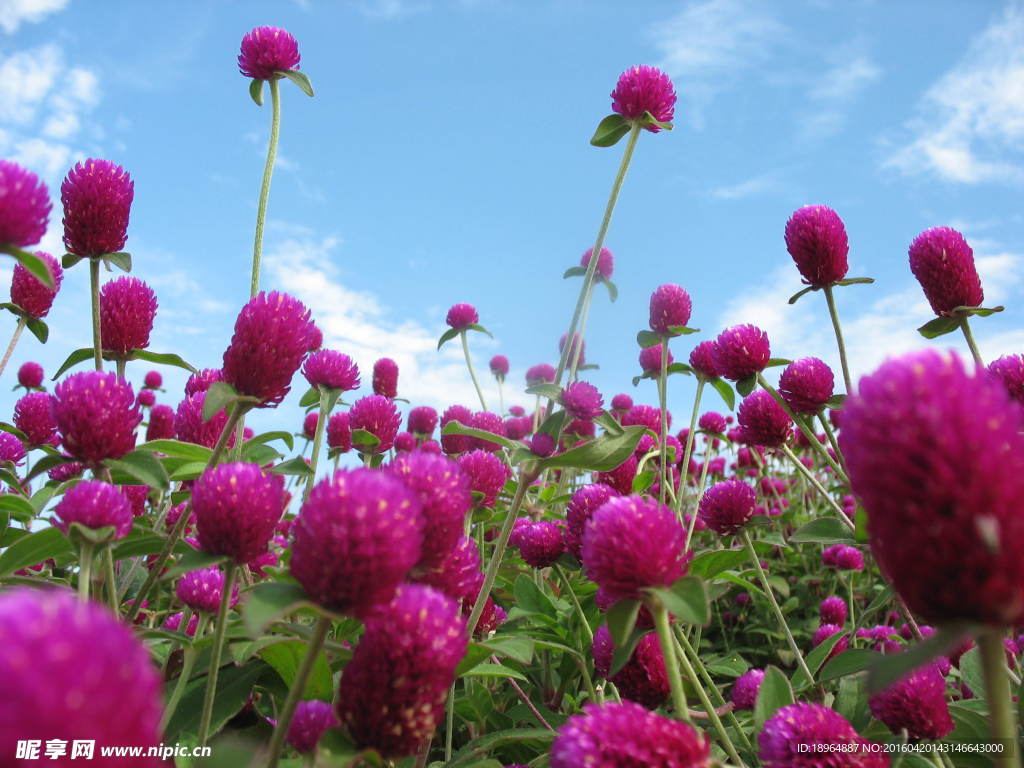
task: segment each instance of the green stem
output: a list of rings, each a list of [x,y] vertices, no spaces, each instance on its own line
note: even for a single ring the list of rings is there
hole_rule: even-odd
[[[251,286],[251,296],[255,296],[259,290],[261,256],[267,205],[276,156],[278,143],[280,123],[280,96],[278,78],[272,78],[268,81],[271,96],[272,116],[271,129],[266,160],[258,203],[255,236],[254,241]]]
[[[459,334],[467,366],[475,389],[482,407],[484,411],[488,411],[484,396],[478,382],[469,351],[466,331],[462,330]]]
[[[579,343],[574,344],[570,351],[569,368],[567,383],[571,383],[577,379],[578,369],[583,352],[585,332],[588,323],[593,291],[593,283],[590,290],[585,300],[581,317],[578,325],[578,329],[575,333],[573,337],[567,337],[566,344],[568,347],[571,338],[579,338]]]
[[[80,567],[78,579],[78,595],[81,600],[88,601],[89,597],[92,565],[94,553],[94,545],[88,542],[83,541],[80,546]]]
[[[686,444],[684,451],[682,463],[680,467],[683,480],[676,501],[675,512],[681,523],[683,519],[681,509],[682,501],[689,476],[689,463],[692,456],[701,399],[705,381],[704,376],[698,376],[698,381]],[[687,540],[689,543],[693,528],[694,520],[691,520],[691,526]]]
[[[569,595],[580,620],[581,625],[586,633],[588,646],[593,643],[593,632],[590,626],[587,618],[569,580],[568,576],[562,568],[556,563],[553,568],[565,587],[566,591]]]
[[[198,655],[194,647],[190,646],[184,650],[183,665],[174,689],[166,705],[160,726],[160,733],[164,732],[170,722],[190,679],[193,668]],[[201,638],[206,626],[207,618],[206,614],[200,614],[195,633],[193,637],[193,643]],[[181,632],[187,636],[187,626],[190,620],[186,614],[182,618]]]
[[[26,325],[26,321],[25,317],[19,317],[16,327],[8,346],[0,363],[0,375],[4,371],[23,331]]]
[[[986,628],[977,639],[980,650],[989,711],[990,730],[993,739],[1002,743],[1004,749],[996,758],[995,763],[1002,768],[1019,768],[1020,762],[1016,724],[1003,642],[1004,629],[999,628]]]
[[[853,521],[850,520],[846,513],[833,498],[826,488],[822,485],[804,465],[788,445],[783,445],[782,450],[789,458],[799,473],[803,475],[819,493],[829,504],[851,531],[855,531],[856,527]]]
[[[329,412],[328,393],[321,389],[320,396],[320,402],[318,419],[314,435],[312,453],[310,463],[311,473],[306,482],[303,495],[303,502],[307,501],[315,481],[319,458],[321,451],[323,435],[325,430]]]
[[[849,573],[847,583],[849,598],[849,620],[851,624],[855,624],[855,603],[854,580],[855,571],[851,570]]]
[[[231,599],[238,566],[232,561],[228,561],[224,568],[225,573],[221,600],[219,610],[217,615],[203,706],[198,734],[198,746],[206,746],[208,740],[221,658],[224,644],[228,613],[230,609]]]
[[[191,515],[191,506],[188,506],[182,513],[166,539],[163,547],[155,562],[149,571],[145,580],[134,598],[124,620],[128,625],[132,624],[153,585],[159,577],[174,547],[180,539]]]
[[[499,405],[500,411],[499,415],[504,417],[505,411],[503,396],[503,385],[504,377],[497,379],[499,399]]]
[[[119,607],[118,594],[112,552],[112,547],[108,544],[103,548],[104,570],[108,603],[111,610],[116,616],[119,612]]]
[[[852,381],[849,370],[845,345],[840,322],[833,292],[833,286],[825,286],[823,289],[828,307],[837,342],[844,382],[847,394],[852,394],[853,390],[852,385]]]
[[[115,363],[116,372],[118,379],[123,380],[125,379],[126,366],[127,361],[123,359],[117,359]]]
[[[89,258],[92,311],[92,324],[95,371],[102,371],[103,369],[100,315],[99,283],[100,267],[100,261],[95,258]]]
[[[701,473],[697,488],[696,497],[698,505],[705,488],[711,460],[715,457],[715,452],[710,443],[709,446],[705,451],[701,469]],[[698,508],[696,507],[692,510],[691,519],[687,531],[687,536],[685,544],[684,551],[689,551],[698,516]],[[752,455],[757,455],[755,450]]]
[[[984,363],[971,329],[969,323],[968,317],[966,315],[961,318],[961,328],[966,341],[973,357],[978,366],[984,367]]]
[[[698,679],[697,675],[686,654],[681,647],[673,647],[673,652],[678,658],[683,667],[683,671],[693,683],[697,696],[717,733],[721,743],[729,757],[736,766],[743,766],[743,763],[718,714],[714,705],[710,700],[702,682]]]
[[[840,450],[837,440],[829,422],[823,411],[819,411],[818,416],[819,423],[822,425],[824,432],[844,471],[847,469],[843,455]]]
[[[677,718],[689,722],[690,718],[677,655],[672,637],[672,633],[668,617],[668,610],[661,601],[655,598],[648,601],[648,607],[653,616],[655,627],[665,661],[667,674],[669,679],[675,714]]]
[[[669,481],[667,475],[667,447],[666,443],[667,431],[667,378],[668,356],[668,336],[663,336],[661,344],[660,373],[658,380],[658,390],[660,413],[660,429],[659,448],[660,452],[659,471],[659,503],[664,505],[666,496],[666,487]],[[681,488],[678,496],[682,496]]]
[[[218,463],[225,449],[230,438],[234,432],[236,425],[243,416],[247,409],[241,403],[237,402],[229,407],[229,411],[228,418],[216,443],[208,460],[207,467],[213,467]]]
[[[448,698],[446,704],[446,721],[445,742],[444,751],[446,764],[450,762],[452,758],[453,748],[454,723],[455,685],[454,681],[449,690]]]

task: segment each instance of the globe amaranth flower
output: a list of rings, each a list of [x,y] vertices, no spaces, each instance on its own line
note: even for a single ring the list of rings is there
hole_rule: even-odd
[[[300,56],[296,39],[285,30],[277,27],[264,26],[255,28],[244,36],[241,42],[241,50],[238,60],[240,73],[246,77],[262,80],[276,79],[281,76],[276,73],[299,68]]]
[[[663,345],[664,344],[660,343],[649,347],[642,348],[639,354],[639,361],[641,368],[645,374],[652,374],[660,376]],[[667,353],[666,366],[674,364],[674,357],[670,349]]]
[[[259,400],[257,407],[272,407],[280,403],[290,389],[291,380],[309,349],[314,328],[309,311],[301,302],[289,295],[272,291],[259,293],[244,306],[237,318],[231,342],[223,356],[223,379],[244,395],[255,397]]]
[[[777,447],[783,445],[792,433],[793,423],[791,418],[772,396],[766,390],[757,390],[745,398],[738,408],[738,421],[741,431],[741,441],[754,445],[768,447]]]
[[[1000,381],[1006,389],[1011,398],[1019,403],[1024,403],[1024,355],[1006,355],[990,363],[987,369],[988,373]]]
[[[146,373],[144,379],[144,387],[152,389],[157,389],[161,388],[163,381],[162,375],[157,370],[151,370]]]
[[[417,446],[417,442],[416,438],[413,434],[406,431],[397,433],[393,447],[396,453],[408,453],[414,451]]]
[[[663,655],[657,635],[652,633],[645,635],[636,646],[628,661],[613,675],[609,675],[615,648],[611,635],[606,624],[602,624],[594,633],[592,651],[595,669],[599,675],[614,683],[623,699],[638,703],[649,709],[655,709],[664,703],[670,694],[670,685]]]
[[[911,271],[920,284],[933,311],[938,315],[948,315],[958,306],[980,306],[984,300],[984,294],[974,261],[973,252],[961,233],[948,227],[936,227],[924,231],[914,239],[909,248],[909,258]]]
[[[717,346],[716,341],[709,340],[698,343],[690,353],[689,360],[690,366],[698,376],[707,379],[716,378],[722,375],[722,370],[719,366]]]
[[[544,433],[539,433],[532,436],[529,442],[530,451],[537,456],[544,458],[551,456],[557,447],[555,438],[548,434]]]
[[[365,445],[359,446],[359,450],[366,453],[382,453],[390,449],[393,445],[401,424],[401,416],[392,400],[382,395],[375,394],[361,398],[355,402],[348,413],[350,426],[353,431],[358,429],[368,432],[378,439],[378,444],[371,446]]]
[[[797,703],[779,708],[766,722],[758,738],[760,760],[764,768],[873,768],[888,766],[888,759],[884,752],[862,748],[868,744],[845,718],[833,710],[820,704]]]
[[[160,628],[170,631],[182,631],[180,628],[184,612],[178,612],[167,617]],[[199,614],[193,613],[190,618],[187,626],[183,633],[190,637],[194,637],[198,626]]]
[[[61,286],[63,278],[63,270],[58,260],[44,251],[37,251],[36,255],[46,263],[54,282],[54,288],[48,287],[20,263],[15,264],[10,290],[11,302],[21,308],[28,316],[39,319],[47,315]]]
[[[489,367],[491,372],[499,381],[503,381],[509,372],[510,366],[508,358],[504,355],[498,354],[493,356],[489,362]]]
[[[664,336],[673,336],[678,335],[669,329],[676,326],[688,326],[692,310],[692,301],[687,291],[677,284],[665,284],[658,287],[652,294],[650,300],[650,307],[649,324],[652,331]]]
[[[628,457],[624,462],[614,469],[607,472],[601,472],[596,475],[598,483],[606,485],[621,495],[629,495],[632,491],[632,482],[636,475],[638,467],[638,457],[634,454]]]
[[[562,526],[552,521],[541,520],[532,523],[522,529],[519,536],[519,547],[521,556],[525,562],[535,568],[544,568],[553,564],[562,554],[565,550],[562,532]]]
[[[471,450],[474,444],[472,438],[467,435],[441,435],[441,442],[444,452],[450,454],[460,454]],[[466,407],[459,405],[453,405],[444,411],[441,417],[440,422],[443,431],[444,426],[453,421],[460,423],[465,426],[472,426],[473,420],[473,413]]]
[[[328,729],[338,727],[340,723],[330,703],[325,701],[317,700],[298,701],[286,737],[286,742],[301,754],[309,754],[314,752],[320,739]]]
[[[612,277],[614,269],[614,257],[612,252],[606,247],[602,247],[599,253],[597,264],[595,268],[595,279],[600,280],[608,280]],[[588,268],[592,259],[593,249],[592,247],[583,252],[580,262],[580,266],[584,268]]]
[[[835,567],[840,570],[862,571],[864,567],[864,562],[862,553],[855,547],[845,545],[841,545],[834,554],[834,559]]]
[[[730,697],[731,702],[736,710],[753,710],[755,706],[760,687],[765,674],[763,670],[751,668],[738,677],[733,685]]]
[[[578,355],[577,366],[583,366],[586,364],[585,351],[586,351],[585,342],[579,333],[573,333],[573,340],[567,353],[565,351],[568,338],[568,334],[564,334],[560,337],[559,344],[559,355],[566,354],[566,367],[572,366],[573,358]]]
[[[894,734],[906,730],[909,739],[939,740],[949,734],[954,728],[945,694],[946,690],[945,678],[937,664],[931,663],[915,670],[883,691],[870,697],[869,706],[873,716],[887,725]]]
[[[32,361],[27,361],[18,368],[17,376],[19,385],[28,389],[37,389],[41,387],[44,376],[44,371],[41,365]]]
[[[342,412],[336,412],[331,415],[328,421],[326,434],[328,447],[332,449],[336,449],[339,453],[348,453],[352,448],[352,432],[348,413]]]
[[[194,611],[203,612],[214,614],[218,612],[224,590],[225,574],[216,566],[192,571],[182,575],[177,584],[176,591],[177,598],[186,606]],[[237,580],[233,586],[230,602],[231,606],[237,605],[238,599],[238,586]]]
[[[627,765],[648,768],[709,768],[712,764],[709,738],[686,723],[661,716],[634,702],[625,701],[621,703],[610,702],[603,705],[588,703],[583,707],[583,713],[574,715],[560,728],[551,749],[550,768],[622,768]]]
[[[400,480],[389,474],[360,468],[339,471],[315,485],[293,526],[291,572],[314,601],[330,609],[362,616],[375,606],[387,604],[410,569],[420,561],[425,523],[419,499]]]
[[[146,434],[146,441],[165,439],[174,439],[176,435],[174,423],[176,413],[170,406],[163,404],[156,404],[150,411]]]
[[[746,324],[729,327],[722,331],[715,341],[715,363],[722,376],[735,382],[759,373],[765,368],[770,358],[770,346],[767,334],[755,325]]]
[[[302,431],[304,436],[308,439],[312,440],[315,436],[315,432],[319,421],[319,413],[315,411],[306,414],[304,419]]]
[[[613,111],[630,121],[640,120],[647,111],[659,122],[669,122],[673,119],[676,100],[675,89],[669,76],[656,67],[646,65],[632,66],[621,74],[614,90],[611,94]],[[656,132],[661,130],[659,126],[651,124],[643,126],[647,131]]]
[[[453,329],[462,331],[479,322],[479,316],[477,310],[473,305],[465,303],[457,303],[450,308],[446,316],[446,323]]]
[[[754,489],[742,480],[731,479],[714,484],[706,490],[699,503],[698,511],[700,518],[706,525],[717,533],[724,536],[732,535],[740,531],[754,515],[756,500]]]
[[[377,360],[373,366],[372,384],[374,393],[389,398],[397,397],[397,390],[399,371],[398,365],[394,360],[385,357]]]
[[[155,393],[149,389],[141,389],[136,398],[138,405],[145,407],[152,407],[156,401]]]
[[[174,429],[179,440],[204,446],[212,449],[216,444],[227,422],[227,415],[224,409],[219,410],[210,420],[203,420],[202,411],[206,396],[206,391],[199,391],[193,394],[188,395],[179,403],[174,416]],[[232,434],[228,439],[228,447],[233,446],[235,438]]]
[[[620,413],[624,413],[633,407],[634,403],[632,398],[629,394],[621,393],[616,395],[612,398],[611,405],[613,412]]]
[[[13,422],[15,427],[24,433],[30,446],[39,446],[51,443],[56,433],[57,427],[52,410],[52,396],[44,392],[31,392],[18,400],[15,405]]]
[[[848,270],[848,239],[843,221],[833,209],[823,205],[807,205],[795,211],[787,222],[785,229],[785,240],[786,246],[805,282],[810,286],[823,287],[832,285],[844,278]]]
[[[21,249],[38,243],[46,233],[51,206],[48,189],[36,174],[9,160],[0,159],[0,246],[11,246]]]
[[[597,417],[602,412],[603,404],[603,399],[598,389],[591,384],[581,381],[574,381],[563,390],[560,397],[561,402],[570,418],[590,421]]]
[[[660,427],[661,413],[659,408],[644,404],[638,404],[630,408],[623,418],[621,423],[625,426],[644,426],[655,433],[660,433]],[[671,418],[669,415],[668,421],[671,425]]]
[[[500,416],[488,411],[474,412],[470,427],[497,435],[504,436],[504,423]],[[494,452],[499,450],[503,447],[501,443],[474,436],[471,436],[471,448],[486,450]]]
[[[117,459],[134,449],[136,441],[135,431],[141,421],[141,413],[130,385],[112,373],[90,371],[70,375],[56,386],[53,403],[53,412],[63,447],[68,454],[91,467],[97,467],[104,459]]]
[[[155,294],[145,282],[131,276],[124,276],[103,284],[100,294],[100,312],[101,340],[104,351],[112,354],[115,359],[126,359],[133,349],[144,349],[148,347],[158,302]]]
[[[185,395],[190,396],[200,392],[204,392],[209,389],[212,384],[224,380],[222,369],[203,369],[190,376],[185,385]]]
[[[782,372],[779,382],[779,392],[787,404],[795,413],[806,414],[816,414],[823,408],[832,396],[834,389],[834,376],[830,367],[819,358],[809,357],[793,361]]]
[[[475,599],[484,580],[481,570],[481,558],[475,541],[468,537],[463,536],[436,567],[428,570],[412,572],[410,581],[432,587],[457,600],[464,601]]]
[[[957,355],[926,351],[890,360],[860,382],[857,394],[846,401],[840,446],[847,461],[853,489],[866,509],[871,550],[887,578],[914,613],[938,624],[959,620],[999,625],[1018,625],[1024,618],[1024,563],[1017,553],[1024,544],[1024,518],[1018,513],[1024,501],[1024,413],[1010,398],[1003,387],[983,371],[971,375]]]
[[[847,603],[840,597],[833,596],[824,599],[819,606],[819,615],[822,624],[831,624],[841,626],[845,624],[848,614]]]
[[[66,589],[41,590],[14,586],[0,595],[0,631],[5,651],[0,657],[0,676],[4,681],[4,695],[0,701],[0,748],[7,766],[22,762],[13,760],[18,741],[30,740],[41,744],[58,739],[69,747],[73,740],[85,737],[95,742],[95,765],[110,766],[127,763],[152,768],[163,764],[157,757],[100,758],[101,748],[141,747],[141,755],[160,743],[159,723],[163,707],[162,680],[143,642],[99,603],[83,601]]]
[[[511,471],[507,465],[494,454],[480,449],[476,449],[459,457],[458,464],[469,479],[471,491],[476,494],[480,494],[475,503],[480,506],[493,507],[500,491],[511,476]]]
[[[63,242],[69,253],[85,258],[95,257],[122,251],[126,241],[130,210],[134,193],[134,184],[128,172],[110,160],[88,159],[77,164],[71,169],[62,183],[61,196],[64,212],[64,231]]]
[[[633,495],[612,498],[594,512],[583,533],[582,556],[587,576],[614,599],[639,599],[645,587],[669,587],[685,574],[687,565],[685,550],[685,532],[670,508],[654,500]]]
[[[357,390],[360,385],[360,374],[358,366],[348,355],[332,350],[321,349],[310,354],[306,359],[303,365],[303,374],[309,383],[311,387],[347,391]]]
[[[525,375],[527,386],[534,386],[544,383],[550,383],[554,382],[556,375],[556,371],[554,367],[546,363],[542,363],[533,366],[528,369]]]
[[[114,539],[124,538],[131,531],[133,519],[131,504],[118,488],[107,483],[96,481],[83,481],[75,485],[66,492],[56,506],[54,524],[67,534],[72,523],[79,523],[87,528],[94,530],[110,526],[115,528]]]
[[[431,437],[438,423],[438,416],[437,412],[434,408],[427,406],[417,406],[409,411],[407,422],[407,427],[408,431],[422,438],[427,438]]]
[[[196,481],[192,493],[192,507],[196,517],[197,537],[201,550],[214,555],[226,555],[240,565],[247,563],[266,551],[274,530],[284,511],[284,486],[282,476],[265,472],[255,464],[237,462],[224,464],[207,469]]]

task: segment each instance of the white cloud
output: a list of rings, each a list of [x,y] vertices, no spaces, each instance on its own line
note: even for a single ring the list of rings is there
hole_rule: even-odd
[[[52,44],[18,52],[6,58],[0,65],[0,115],[5,122],[24,124],[33,120],[43,101],[50,93],[61,69],[61,54],[59,48]]]
[[[773,174],[764,174],[730,185],[718,186],[709,192],[711,198],[728,201],[748,198],[760,195],[773,189],[778,184]]]
[[[844,125],[850,106],[861,93],[881,76],[881,70],[866,53],[860,52],[858,43],[842,46],[829,56],[830,67],[817,76],[809,92],[812,112],[801,124],[801,130],[807,138],[820,138],[837,133]]]
[[[62,10],[67,4],[69,0],[0,0],[0,25],[7,34],[15,33],[22,23],[35,23],[52,13]]]

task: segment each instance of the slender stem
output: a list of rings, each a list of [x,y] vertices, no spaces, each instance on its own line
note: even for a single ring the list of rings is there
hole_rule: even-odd
[[[181,514],[174,527],[168,535],[161,551],[148,573],[146,579],[135,596],[125,618],[127,624],[132,624],[150,590],[160,575],[174,547],[180,539],[188,522],[191,512],[190,505]]]
[[[268,81],[271,96],[272,116],[271,129],[266,160],[258,203],[255,236],[254,241],[251,286],[251,296],[255,296],[259,289],[261,256],[267,205],[276,156],[278,143],[280,123],[280,98],[279,83],[277,78],[272,78]]]
[[[791,650],[795,655],[798,665],[809,681],[813,682],[814,678],[808,667],[783,615],[754,548],[748,530],[743,530],[740,534],[752,562],[757,572],[759,580],[767,596],[778,621],[785,635]]]
[[[126,366],[127,361],[123,359],[119,359],[115,361],[115,368],[118,379],[125,380]]]
[[[184,649],[183,665],[174,689],[166,705],[160,726],[161,734],[165,731],[177,707],[191,677],[192,671],[198,654],[194,647]],[[205,613],[200,613],[193,641],[198,641],[204,632],[208,618]],[[189,620],[187,616],[182,616],[183,626],[182,631],[187,637],[187,627]]]
[[[535,398],[535,403],[532,428],[532,433],[536,433],[539,427],[541,421],[540,408],[540,395],[538,394]]]
[[[111,545],[106,545],[102,554],[104,562],[104,576],[106,583],[106,590],[110,609],[116,616],[119,612],[119,605],[117,587]]]
[[[103,370],[99,293],[100,260],[95,258],[89,258],[92,311],[92,326],[95,370],[99,371]]]
[[[590,646],[593,642],[593,633],[586,616],[569,580],[568,576],[558,563],[552,565],[555,572],[564,584],[566,591],[569,595],[576,611],[580,619],[580,623],[584,630],[587,637],[587,642]]]
[[[849,620],[851,624],[855,624],[855,602],[854,579],[855,571],[850,570],[848,577],[847,584],[849,599]]]
[[[715,453],[713,448],[709,446],[705,451],[704,458],[702,464],[701,473],[697,488],[696,499],[699,501],[702,497],[706,484],[710,463],[713,458]],[[687,530],[687,536],[685,544],[684,551],[689,551],[698,518],[698,514],[699,510],[696,506],[692,511],[691,518]],[[752,455],[757,455],[755,450]]]
[[[833,292],[833,286],[824,286],[823,292],[825,296],[836,337],[845,386],[847,394],[852,394],[853,390],[851,377],[848,364],[847,355],[844,339]]]
[[[743,763],[716,710],[689,660],[687,655],[682,648],[674,646],[672,653],[677,656],[684,672],[693,683],[699,700],[718,735],[722,745],[729,757],[736,766],[742,766]]]
[[[320,403],[318,419],[314,435],[312,453],[310,463],[311,473],[306,482],[303,495],[304,503],[308,498],[315,481],[319,457],[321,452],[322,441],[329,412],[328,394],[321,389],[320,396]]]
[[[467,366],[475,389],[484,412],[487,410],[485,399],[477,379],[469,351],[466,331],[462,330],[459,334]]]
[[[668,355],[668,336],[663,336],[661,344],[660,367],[660,374],[658,380],[658,389],[660,413],[660,434],[659,447],[660,451],[659,474],[660,481],[659,486],[659,504],[665,504],[666,486],[669,481],[666,473],[667,467],[667,447],[666,443],[667,429],[667,377]]]
[[[519,698],[530,711],[543,727],[550,731],[554,732],[555,730],[540,712],[518,684],[512,678],[508,678],[509,683],[516,693]],[[497,657],[491,655],[490,659],[493,664],[499,664]]]
[[[840,450],[837,440],[829,422],[823,411],[820,410],[817,417],[832,448],[845,472],[847,469],[843,455]]]
[[[311,673],[331,626],[331,620],[322,614],[317,620],[303,660],[297,672],[283,707],[278,716],[278,720],[273,733],[268,754],[267,768],[276,768],[283,745],[297,705],[301,699]]]
[[[696,429],[703,389],[705,384],[704,376],[698,376],[698,382],[690,422],[682,463],[680,467],[683,480],[676,500],[675,511],[678,519],[682,521],[681,507],[687,480],[689,476],[689,463],[692,456]]]
[[[804,465],[788,445],[783,445],[782,450],[790,459],[800,474],[802,474],[829,504],[851,531],[855,531],[856,527],[853,521],[851,521],[844,510],[838,504],[827,490],[813,475]]]
[[[504,376],[497,379],[498,386],[500,415],[504,418],[505,410],[503,396],[503,386]]]
[[[961,328],[966,341],[973,357],[978,366],[984,367],[984,363],[971,329],[967,315],[961,318]]]
[[[660,600],[652,599],[648,602],[648,607],[653,617],[662,652],[665,660],[676,717],[688,722],[690,718],[678,660],[672,637],[672,633],[668,617],[668,610]]]
[[[206,746],[208,740],[220,664],[224,643],[227,621],[237,569],[237,565],[231,560],[225,566],[225,573],[220,606],[217,616],[211,652],[210,664],[200,724],[198,734],[198,746]]]
[[[78,579],[78,597],[86,602],[89,598],[92,564],[94,553],[94,545],[83,540],[80,547],[80,567]]]
[[[987,628],[976,638],[979,644],[989,710],[990,729],[993,739],[1001,742],[1003,750],[996,758],[996,764],[1002,768],[1018,768],[1020,764],[1018,738],[1003,641],[1004,630],[1000,628]]]
[[[453,748],[454,723],[455,685],[454,681],[449,690],[446,706],[446,721],[445,742],[444,751],[446,764],[450,762],[452,758]]]
[[[593,292],[593,283],[584,303],[581,317],[578,325],[578,329],[572,337],[567,337],[566,345],[568,346],[570,338],[574,339],[578,338],[578,343],[574,343],[570,349],[569,368],[567,384],[577,379],[578,369],[583,353],[585,333],[589,318],[589,313],[591,305]]]
[[[241,403],[236,402],[229,407],[229,411],[228,418],[217,441],[212,450],[207,466],[212,467],[218,463],[225,449],[230,438],[234,432],[236,425],[245,413],[246,409]]]
[[[23,331],[26,325],[26,319],[23,317],[19,317],[17,324],[11,339],[0,363],[0,375],[4,371]]]

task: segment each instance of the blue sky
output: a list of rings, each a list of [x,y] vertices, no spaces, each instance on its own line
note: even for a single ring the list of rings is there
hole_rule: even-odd
[[[701,0],[682,2],[391,0],[159,4],[70,0],[0,0],[0,152],[43,174],[54,193],[73,160],[94,155],[122,163],[135,177],[136,191],[127,249],[161,301],[151,349],[178,352],[199,367],[218,366],[236,314],[246,299],[255,209],[270,114],[252,103],[235,61],[241,36],[258,24],[283,26],[299,39],[302,62],[318,93],[312,100],[285,83],[279,165],[271,194],[263,286],[293,292],[312,308],[329,344],[360,361],[367,393],[373,359],[387,354],[401,363],[400,395],[436,406],[476,402],[456,348],[433,351],[449,304],[471,301],[496,339],[473,337],[476,361],[495,396],[486,361],[500,351],[513,361],[509,389],[519,389],[527,366],[556,358],[558,337],[567,327],[579,282],[560,278],[593,240],[622,148],[596,149],[587,143],[595,125],[610,111],[609,93],[622,69],[641,62],[662,66],[673,76],[679,96],[674,132],[642,136],[607,242],[616,255],[617,303],[598,290],[588,332],[588,358],[602,367],[588,376],[609,397],[622,390],[654,403],[654,383],[629,384],[637,371],[635,332],[646,326],[648,296],[660,283],[679,282],[693,295],[696,336],[674,342],[677,358],[733,322],[755,322],[768,330],[776,356],[836,358],[824,302],[816,293],[790,308],[784,300],[802,286],[782,241],[786,218],[803,203],[828,203],[845,218],[851,242],[851,276],[871,275],[879,282],[838,291],[855,370],[865,374],[888,355],[927,344],[913,330],[932,317],[907,265],[907,245],[920,230],[937,224],[959,227],[975,248],[989,304],[1006,303],[1007,312],[974,323],[985,357],[1022,351],[1022,221],[1019,204],[1024,168],[1024,8],[1020,3]],[[44,348],[26,334],[7,374],[31,358],[53,371],[71,349],[88,345],[87,274],[81,266],[70,271],[50,319],[53,338]],[[297,378],[292,406],[251,419],[257,428],[300,428],[293,403],[306,386]],[[673,376],[669,401],[680,423],[689,409],[692,381]],[[59,254],[60,214],[57,206],[44,247]],[[183,377],[165,368],[171,406],[179,399]],[[129,376],[139,382],[147,367],[134,362]]]

